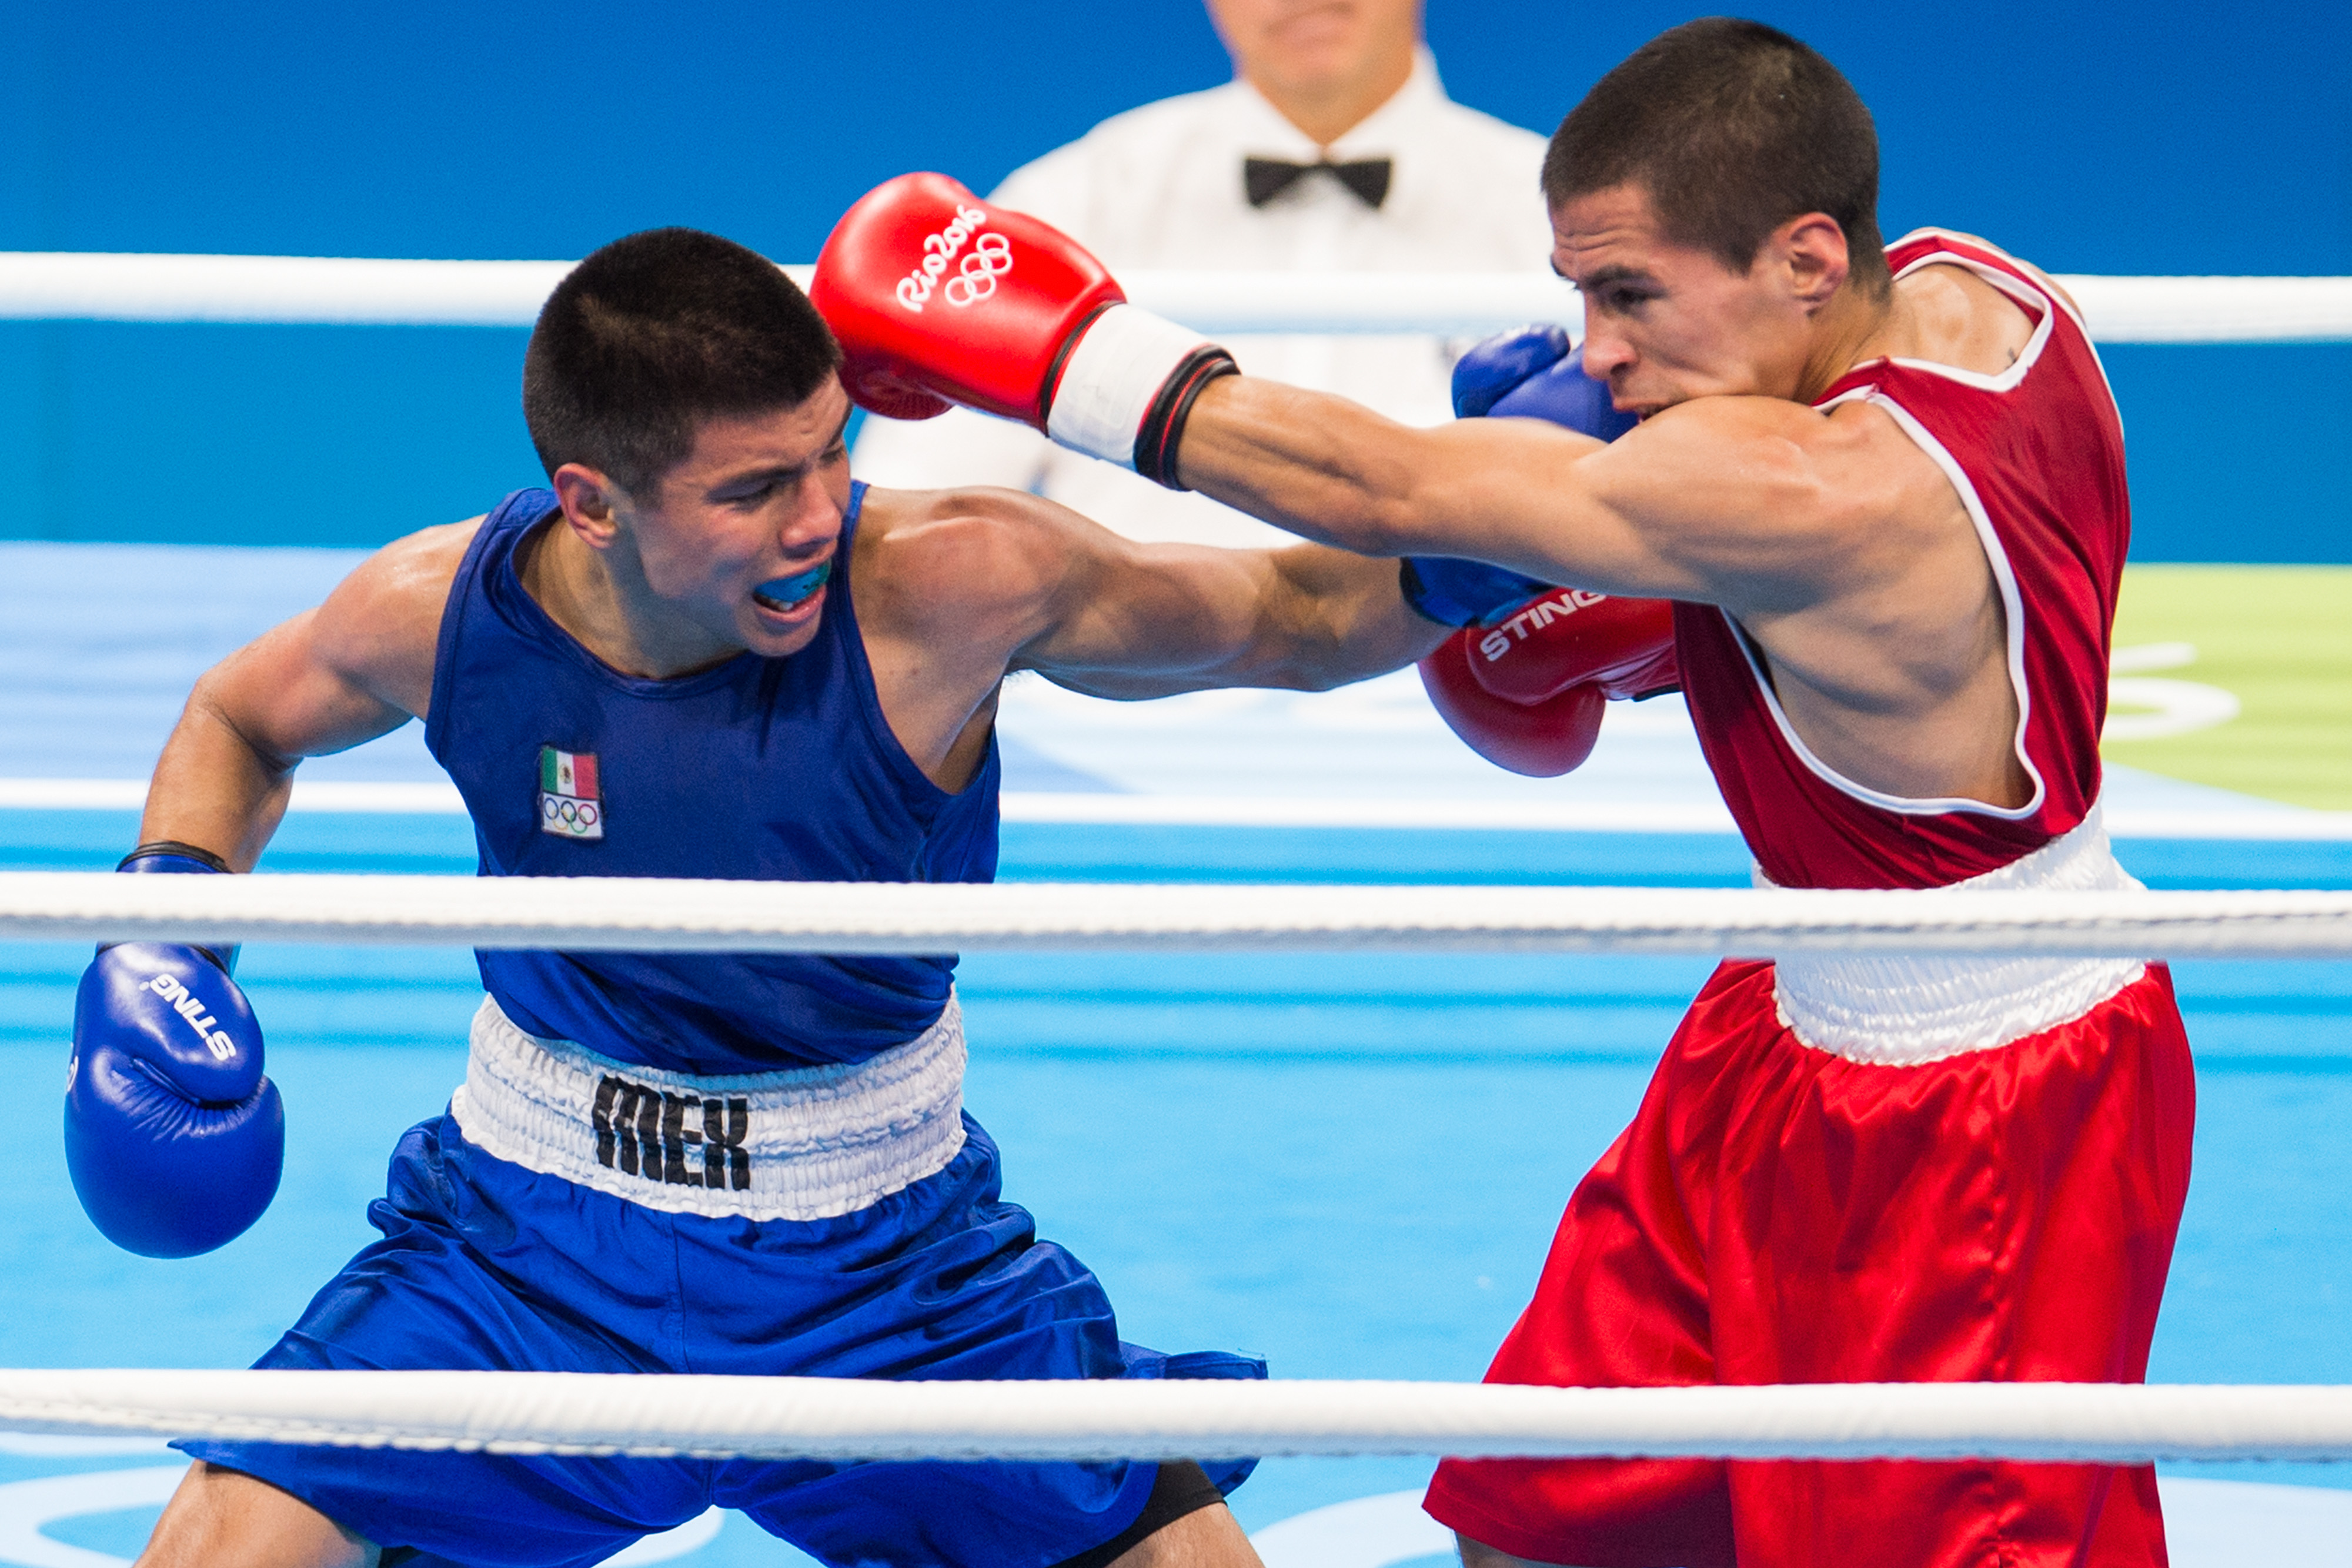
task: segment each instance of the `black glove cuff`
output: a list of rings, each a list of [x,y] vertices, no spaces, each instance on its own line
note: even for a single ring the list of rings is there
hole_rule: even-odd
[[[134,862],[148,856],[173,856],[194,861],[219,873],[234,874],[232,866],[222,857],[211,851],[178,841],[166,840],[142,842],[123,857],[115,870],[125,871]]]
[[[1186,422],[1196,400],[1208,383],[1222,377],[1239,373],[1237,363],[1225,349],[1205,343],[1182,361],[1163,384],[1139,427],[1134,452],[1134,468],[1139,475],[1176,491],[1188,490],[1177,472],[1177,456]]]
[[[118,873],[128,871],[142,859],[168,857],[192,861],[216,873],[234,874],[232,866],[222,857],[211,851],[181,841],[165,840],[142,842],[121,859],[116,869]],[[233,977],[241,945],[190,943],[184,946],[210,961],[225,974]],[[118,943],[101,944],[97,950],[102,953]]]

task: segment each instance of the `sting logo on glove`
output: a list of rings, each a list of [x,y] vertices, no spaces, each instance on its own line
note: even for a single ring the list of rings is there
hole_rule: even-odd
[[[1489,664],[1499,660],[1510,651],[1514,635],[1524,642],[1531,630],[1540,630],[1555,619],[1573,614],[1578,611],[1606,601],[1607,596],[1583,590],[1561,590],[1557,596],[1535,600],[1509,617],[1495,623],[1495,628],[1478,641],[1479,651]]]
[[[190,1026],[215,1060],[226,1063],[236,1056],[236,1043],[226,1033],[218,1030],[218,1019],[205,1009],[205,1003],[171,974],[155,974],[143,986],[173,1006],[173,1010]]]
[[[958,204],[954,222],[925,237],[921,246],[927,254],[922,262],[898,283],[894,296],[908,311],[919,314],[967,240],[989,220],[984,209]],[[958,264],[955,277],[947,278],[943,297],[951,307],[966,308],[994,294],[997,277],[1013,269],[1011,241],[1000,232],[982,233]]]

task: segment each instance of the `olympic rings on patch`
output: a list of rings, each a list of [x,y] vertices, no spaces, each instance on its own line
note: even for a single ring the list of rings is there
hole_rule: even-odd
[[[560,820],[568,827],[593,827],[601,821],[601,810],[598,802],[555,796],[542,793],[541,803],[542,819],[550,823]]]

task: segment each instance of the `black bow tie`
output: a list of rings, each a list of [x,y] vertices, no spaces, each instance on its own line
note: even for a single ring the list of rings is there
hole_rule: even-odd
[[[1309,164],[1255,156],[1244,158],[1244,172],[1246,197],[1253,208],[1262,208],[1312,172],[1325,171],[1370,208],[1380,209],[1391,184],[1392,160],[1383,158],[1338,163],[1326,159]]]

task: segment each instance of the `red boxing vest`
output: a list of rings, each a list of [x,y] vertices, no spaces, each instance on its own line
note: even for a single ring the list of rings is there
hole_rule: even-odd
[[[1896,277],[1929,265],[1962,265],[2013,299],[2035,323],[2030,341],[2013,366],[1993,377],[1916,361],[1882,359],[1859,364],[1831,386],[1815,407],[1864,399],[1889,413],[1948,476],[1977,528],[2004,603],[2010,672],[2021,712],[2015,747],[2033,789],[2024,806],[2007,810],[1968,800],[1890,797],[1844,778],[1813,756],[1788,723],[1746,640],[1721,609],[1677,603],[1676,639],[1685,692],[1700,743],[1729,808],[1766,877],[1781,887],[1917,888],[1945,885],[2001,868],[2077,826],[2099,797],[2111,625],[2130,528],[2120,413],[2079,313],[2022,266],[1995,247],[1937,230],[1916,231],[1888,249]]]

